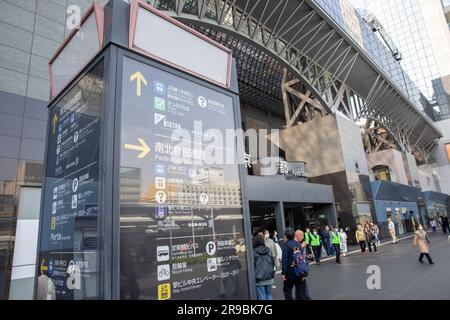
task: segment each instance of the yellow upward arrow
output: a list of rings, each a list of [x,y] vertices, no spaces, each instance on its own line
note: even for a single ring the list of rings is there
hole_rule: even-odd
[[[143,139],[139,138],[137,139],[140,144],[141,145],[135,145],[125,144],[125,149],[137,151],[138,151],[142,152],[137,156],[139,159],[143,159],[151,150],[150,148]]]
[[[52,121],[53,127],[53,134],[55,134],[56,126],[58,122],[58,118],[56,112]]]
[[[145,86],[147,86],[147,82],[142,73],[138,71],[139,72],[134,73],[130,78],[130,82],[134,81],[134,80],[138,81],[136,82],[137,86],[136,93],[137,96],[141,96],[141,86],[142,82]]]

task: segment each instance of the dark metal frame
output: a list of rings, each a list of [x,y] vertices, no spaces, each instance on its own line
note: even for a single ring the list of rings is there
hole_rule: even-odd
[[[112,65],[114,60],[117,67],[115,71],[116,76],[116,80],[114,84],[108,92],[109,101],[114,101],[114,129],[110,128],[110,136],[106,139],[113,140],[114,149],[113,154],[113,161],[109,162],[112,167],[109,172],[113,172],[111,184],[112,211],[112,229],[109,234],[111,237],[110,242],[105,242],[105,249],[108,245],[112,245],[112,268],[111,299],[117,300],[120,299],[120,169],[120,157],[121,135],[121,110],[122,90],[123,68],[123,61],[125,57],[129,58],[156,68],[210,89],[232,97],[234,109],[235,127],[240,129],[241,125],[240,103],[237,91],[237,79],[235,63],[233,63],[231,82],[232,85],[231,90],[218,86],[212,84],[202,79],[197,78],[185,71],[176,70],[168,66],[162,64],[158,61],[147,57],[139,53],[134,52],[127,48],[111,45]],[[244,165],[239,165],[239,173],[240,179],[244,222],[244,234],[246,242],[247,265],[250,299],[256,299],[256,292],[254,271],[252,249],[252,237],[250,217],[249,204],[246,192],[246,181],[247,173]]]
[[[104,76],[105,88],[103,92],[103,113],[100,118],[101,124],[100,132],[99,169],[99,211],[97,223],[98,229],[97,251],[99,259],[98,260],[97,269],[101,270],[106,261],[104,254],[105,243],[103,242],[105,231],[103,227],[103,218],[101,213],[105,212],[103,205],[107,195],[105,191],[107,186],[103,177],[106,171],[105,168],[108,162],[106,157],[105,150],[104,138],[108,136],[105,129],[107,110],[107,98],[109,95],[108,86],[106,86],[109,73],[107,66],[111,65],[111,61],[107,47],[99,52],[61,92],[49,103],[48,108],[47,122],[46,139],[44,154],[44,164],[46,164],[48,159],[48,147],[49,141],[48,137],[51,125],[51,116],[52,108],[59,103],[64,96],[77,85],[77,83],[99,63],[103,60],[104,68]],[[47,187],[45,181],[47,174],[47,167],[44,165],[43,174],[43,180],[39,219],[39,225],[37,249],[33,297],[36,299],[37,289],[37,280],[39,275],[41,239],[42,237],[42,226],[44,211],[45,196]],[[99,272],[98,285],[98,292],[99,298],[104,297],[104,286],[105,280],[101,278],[105,275]]]

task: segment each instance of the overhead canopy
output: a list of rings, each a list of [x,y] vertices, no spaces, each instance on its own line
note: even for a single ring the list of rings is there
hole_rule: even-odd
[[[351,116],[355,119],[366,118],[373,119],[386,127],[399,143],[404,151],[413,152],[417,149],[429,153],[436,147],[436,142],[442,135],[429,118],[419,111],[416,105],[374,60],[357,39],[346,30],[343,22],[330,11],[324,1],[308,0],[233,0],[221,1],[199,0],[168,0],[157,3],[157,8],[192,26],[232,49],[238,64],[241,89],[244,95],[261,101],[261,105],[280,114],[281,102],[280,95],[281,71],[285,66],[294,77],[301,79],[303,83],[330,112],[337,111],[333,107],[334,97],[329,94],[331,86],[335,84],[344,85],[366,101],[364,105]]]

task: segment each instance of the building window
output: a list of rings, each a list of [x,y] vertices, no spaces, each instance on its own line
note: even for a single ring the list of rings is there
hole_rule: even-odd
[[[373,168],[372,168],[375,178],[376,181],[391,181],[389,166],[377,166]]]

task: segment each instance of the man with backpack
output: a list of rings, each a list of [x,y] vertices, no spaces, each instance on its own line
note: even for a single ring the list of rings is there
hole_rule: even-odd
[[[286,242],[283,248],[282,259],[282,275],[284,283],[283,291],[286,300],[294,300],[293,298],[292,291],[295,285],[295,300],[310,300],[306,280],[307,275],[308,277],[309,269],[306,254],[306,248],[307,244],[303,242],[304,238],[304,233],[299,230],[294,234],[293,229],[289,228],[285,231]]]

